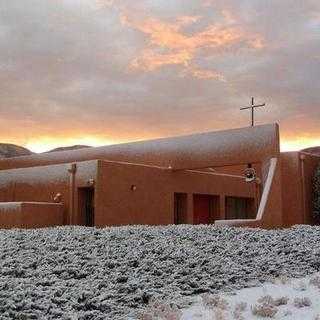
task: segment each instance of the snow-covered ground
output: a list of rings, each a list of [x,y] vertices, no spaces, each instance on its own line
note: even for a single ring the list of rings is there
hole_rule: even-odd
[[[143,311],[140,317],[141,319],[164,320],[240,320],[250,319],[255,320],[266,318],[272,319],[299,320],[320,320],[320,272],[311,276],[297,279],[289,279],[284,277],[275,279],[271,282],[267,282],[258,287],[248,288],[237,290],[231,293],[210,294],[206,293],[189,299],[190,306],[180,311],[175,305],[157,300],[152,301],[147,309]]]
[[[320,228],[307,226],[283,230],[269,230],[226,228],[219,228],[212,226],[189,226],[152,227],[140,226],[100,229],[80,227],[65,227],[37,230],[0,230],[0,319],[123,319],[136,318],[147,310],[154,301],[164,301],[165,305],[185,311],[185,316],[194,311],[192,303],[196,297],[207,293],[211,295],[260,285],[274,277],[287,278],[303,277],[320,271]],[[147,313],[140,317],[149,320]]]
[[[190,320],[194,319],[203,320],[208,320],[217,319],[222,320],[261,319],[267,317],[274,319],[299,320],[320,320],[320,274],[316,274],[311,277],[307,277],[300,279],[278,279],[272,283],[266,283],[259,287],[242,289],[231,295],[222,294],[214,295],[207,294],[196,298],[193,306],[180,312],[179,317],[180,320]]]

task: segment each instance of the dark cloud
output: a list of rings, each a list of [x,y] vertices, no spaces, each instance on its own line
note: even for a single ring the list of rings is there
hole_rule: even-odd
[[[276,0],[255,1],[215,0],[132,1],[126,0],[31,0],[24,2],[17,0],[0,0],[0,74],[1,88],[0,111],[0,138],[4,140],[31,145],[37,142],[63,144],[86,137],[96,138],[98,142],[122,141],[242,126],[248,124],[248,114],[240,112],[238,107],[247,103],[252,94],[260,101],[266,101],[269,107],[258,112],[257,117],[260,123],[280,121],[283,137],[291,140],[299,136],[320,142],[320,109],[318,77],[320,70],[320,1]]]

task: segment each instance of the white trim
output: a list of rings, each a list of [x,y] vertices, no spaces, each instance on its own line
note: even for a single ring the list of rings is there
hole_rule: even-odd
[[[261,220],[264,214],[268,199],[270,194],[271,188],[275,173],[277,165],[277,158],[271,158],[270,160],[270,164],[268,173],[267,177],[263,191],[256,219]]]
[[[244,219],[222,220],[217,220],[215,221],[215,225],[220,225],[218,226],[224,225],[235,226],[248,225],[260,223],[264,215],[267,204],[270,194],[272,185],[274,178],[277,166],[278,160],[277,158],[271,158],[270,160],[268,174],[266,180],[261,198],[260,203],[257,214],[256,219]]]
[[[223,176],[237,178],[245,180],[245,176],[239,175],[228,174],[222,173],[205,172],[205,171],[194,170],[190,169],[191,170],[185,170],[185,171],[193,173],[205,174],[208,175]]]

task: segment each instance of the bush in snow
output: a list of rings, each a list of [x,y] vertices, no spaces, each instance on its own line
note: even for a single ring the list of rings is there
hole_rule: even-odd
[[[288,303],[289,299],[290,298],[283,296],[285,297],[279,297],[281,298],[274,299],[274,304],[275,306],[279,306],[286,305]]]
[[[312,277],[309,282],[309,284],[314,286],[320,289],[320,275],[315,275],[317,276]]]
[[[298,291],[306,291],[307,289],[307,283],[305,281],[301,280],[302,281],[298,281],[294,286],[294,289]]]
[[[312,304],[311,300],[307,297],[301,297],[303,298],[298,297],[294,299],[294,305],[296,308],[300,308],[307,307],[311,306]]]
[[[144,311],[139,313],[138,315],[138,319],[141,320],[178,320],[182,317],[182,312],[174,305],[170,305],[160,300],[152,299],[149,304],[148,308]]]
[[[243,313],[247,308],[247,303],[241,302],[239,303],[237,303],[233,312],[233,316],[235,320],[245,320],[244,315],[243,317]]]
[[[262,297],[258,299],[258,303],[266,305],[275,306],[279,306],[288,304],[289,298],[284,296],[275,299],[269,295],[265,295],[267,296],[262,296]]]
[[[228,308],[228,304],[227,300],[222,297],[218,295],[203,294],[202,297],[203,305],[207,308],[213,309],[214,308],[218,308],[222,310],[227,310]]]
[[[268,304],[257,304],[253,306],[252,307],[252,313],[253,315],[267,318],[273,318],[276,314],[278,311],[278,310],[275,306]]]
[[[287,303],[289,299],[287,297],[283,297],[276,299],[275,299],[269,295],[266,295],[261,297],[256,301],[259,303],[252,306],[252,311],[253,315],[259,316],[262,317],[267,317],[271,318],[275,316],[278,311],[277,305],[278,306],[283,305]]]
[[[214,320],[226,320],[226,315],[224,311],[222,309],[218,308],[216,310],[215,308],[214,315]]]

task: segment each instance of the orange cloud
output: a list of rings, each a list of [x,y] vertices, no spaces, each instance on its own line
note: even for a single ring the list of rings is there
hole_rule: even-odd
[[[244,45],[249,48],[260,49],[264,46],[263,41],[260,36],[248,34],[238,26],[229,25],[235,21],[228,12],[224,12],[224,16],[227,21],[227,25],[217,24],[207,26],[204,30],[190,34],[186,33],[184,28],[199,21],[202,18],[198,16],[184,16],[178,17],[174,23],[167,22],[154,18],[143,19],[125,14],[120,15],[122,24],[130,27],[144,33],[149,41],[146,48],[142,50],[141,54],[132,61],[130,68],[133,69],[147,71],[153,71],[167,65],[181,65],[184,69],[183,74],[188,74],[200,79],[215,79],[222,80],[223,78],[218,72],[206,69],[204,70],[194,64],[194,60],[199,52],[204,49],[209,50],[215,54],[219,54],[223,50],[235,45]]]
[[[165,65],[183,65],[187,66],[193,57],[189,52],[185,50],[171,53],[158,53],[151,49],[147,49],[142,52],[141,56],[136,58],[132,61],[131,66],[134,69],[141,69],[145,71],[152,71],[157,69]]]

